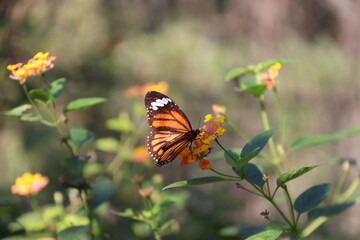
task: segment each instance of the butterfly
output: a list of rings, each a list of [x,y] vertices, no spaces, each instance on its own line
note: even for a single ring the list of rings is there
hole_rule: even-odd
[[[145,105],[147,113],[149,126],[151,129],[147,139],[147,145],[149,154],[156,162],[157,166],[161,166],[174,160],[184,149],[192,144],[200,132],[200,129],[193,130],[191,126],[190,122],[185,114],[171,98],[161,93],[154,91],[148,91],[145,97]]]

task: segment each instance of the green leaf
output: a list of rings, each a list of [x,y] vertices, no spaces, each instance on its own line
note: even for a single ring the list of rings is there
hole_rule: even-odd
[[[248,237],[263,231],[265,230],[265,227],[261,226],[256,226],[241,228],[243,227],[234,226],[230,226],[228,227],[222,228],[219,233],[220,236],[229,237],[240,237],[240,239],[244,239]]]
[[[112,210],[113,213],[119,216],[125,217],[132,218],[136,216],[134,212],[131,208],[129,208],[125,209],[123,212],[113,211]]]
[[[23,214],[17,218],[17,222],[19,222],[26,230],[26,232],[35,232],[40,231],[45,229],[45,223],[41,216],[38,212],[29,212],[24,214]]]
[[[234,167],[238,167],[238,164],[237,164],[240,159],[237,153],[232,151],[233,150],[226,150],[228,151],[224,151],[224,156],[226,161],[230,166]]]
[[[93,133],[85,129],[79,128],[72,128],[74,129],[70,129],[69,136],[69,142],[75,151],[76,150],[85,145],[91,142],[95,137]]]
[[[360,128],[354,128],[350,129],[344,130],[328,135],[324,135],[313,137],[304,137],[299,139],[292,143],[289,149],[289,151],[293,151],[298,149],[303,148],[309,147],[325,143],[333,141],[360,133]]]
[[[125,117],[126,116],[119,118],[108,119],[105,124],[108,129],[120,132],[130,132],[135,128],[132,121]]]
[[[106,138],[100,138],[95,141],[95,144],[96,148],[102,151],[109,152],[117,152],[119,148],[119,142],[117,139],[110,137]]]
[[[29,114],[25,114],[21,115],[20,119],[23,121],[37,122],[41,122],[41,121],[45,120],[42,115],[38,114],[28,113]]]
[[[206,176],[208,177],[204,177],[187,180],[176,182],[173,183],[164,187],[163,190],[171,188],[188,186],[199,185],[212,183],[226,181],[231,181],[230,179],[214,176]]]
[[[90,156],[78,156],[76,157],[72,157],[66,158],[66,162],[69,167],[70,167],[72,171],[76,171],[78,174],[82,174],[83,169],[84,167],[87,163],[90,158]]]
[[[308,219],[310,220],[323,216],[329,216],[333,215],[338,214],[343,211],[354,205],[354,202],[346,202],[348,203],[337,204],[328,206],[321,208],[317,208],[312,210],[308,212]]]
[[[86,226],[78,226],[70,227],[60,232],[58,236],[59,238],[59,240],[80,240],[87,239],[87,232],[89,228],[89,225],[84,225]]]
[[[30,90],[29,93],[30,97],[34,100],[46,104],[52,101],[52,99],[53,99],[51,94],[42,90],[36,89],[32,89],[34,90]]]
[[[63,91],[66,80],[65,78],[61,78],[52,82],[45,90],[47,92],[52,95],[53,98],[58,98],[61,94]]]
[[[225,151],[221,150],[220,151],[212,152],[211,153],[208,157],[207,155],[207,159],[210,159],[223,158],[224,156]],[[235,148],[231,149],[228,149],[238,155],[240,155],[242,149],[240,148]]]
[[[263,179],[264,172],[262,168],[261,170],[261,167],[255,164],[247,163],[241,168],[233,168],[233,170],[236,174],[242,178],[246,178],[258,186],[262,188],[265,183],[265,182]]]
[[[301,214],[313,208],[314,208],[323,201],[330,195],[332,189],[332,185],[330,184],[321,184],[312,187],[308,189],[298,196],[294,203],[294,207],[296,211],[300,214]]]
[[[107,171],[104,165],[104,164],[99,163],[95,163],[91,162],[86,164],[83,169],[83,177],[88,178],[96,176],[96,175],[107,174]]]
[[[241,158],[243,158],[248,155],[252,153],[255,149],[256,150],[252,155],[250,159],[248,160],[250,160],[258,155],[259,152],[264,148],[268,141],[273,135],[277,130],[278,129],[271,129],[269,130],[268,130],[259,134],[249,141],[244,147],[240,155]]]
[[[71,111],[75,111],[81,109],[87,108],[92,106],[98,104],[105,102],[106,100],[105,98],[95,97],[91,98],[82,98],[72,101],[65,106],[63,112],[66,113]]]
[[[315,166],[304,167],[294,170],[292,170],[288,172],[283,174],[277,178],[277,185],[279,186],[285,184],[285,183],[297,178],[308,172],[313,169],[319,166],[320,165],[313,165]]]
[[[240,77],[240,76],[245,74],[248,73],[252,72],[252,70],[248,68],[235,68],[231,70],[225,75],[225,80],[228,81],[229,81],[235,78]]]
[[[110,200],[114,193],[114,188],[112,182],[109,178],[102,178],[95,181],[95,182],[91,184],[91,190],[92,188],[90,199],[91,204],[94,209],[101,204],[105,202]]]
[[[278,238],[282,233],[282,231],[280,230],[273,229],[271,230],[267,230],[251,236],[245,239],[248,240],[274,240]]]
[[[240,88],[238,89],[237,90],[241,92],[247,92],[252,94],[258,97],[260,96],[265,92],[266,88],[266,87],[265,83],[261,82],[258,82],[254,76],[249,76],[241,79],[240,84]]]
[[[24,104],[24,105],[19,106],[8,111],[2,112],[0,112],[0,116],[13,117],[19,117],[26,111],[32,108],[32,105],[28,104]]]
[[[284,65],[286,64],[295,62],[295,61],[287,59],[272,59],[268,60],[264,62],[257,65],[257,70],[261,72],[265,71],[272,66],[277,63],[281,63],[279,64]]]

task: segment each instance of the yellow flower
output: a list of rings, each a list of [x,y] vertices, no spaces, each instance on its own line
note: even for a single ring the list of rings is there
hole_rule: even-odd
[[[53,61],[57,58],[53,56],[49,56],[48,52],[45,53],[39,52],[25,64],[21,63],[18,63],[14,65],[8,65],[7,68],[11,73],[10,78],[19,81],[21,85],[22,84],[26,83],[28,77],[38,76],[51,69],[54,67]]]
[[[203,158],[209,154],[211,150],[210,145],[211,142],[222,136],[226,129],[222,128],[222,123],[224,122],[225,116],[220,116],[214,119],[212,114],[207,114],[204,121],[205,125],[200,128],[200,132],[198,136],[195,140],[190,148],[182,151],[179,155],[180,159],[182,157],[181,166],[184,166],[188,164],[196,161],[200,161],[199,165],[202,170],[206,170],[211,168],[211,165],[209,161],[204,159]]]
[[[275,63],[277,64],[272,65],[267,71],[263,73],[259,76],[261,80],[262,80],[265,82],[266,88],[270,90],[273,89],[276,84],[276,80],[279,74],[279,70],[280,70],[282,66],[280,63]]]
[[[14,194],[23,195],[21,196],[26,196],[35,194],[45,187],[48,183],[49,181],[48,177],[43,176],[39,173],[32,174],[27,172],[28,173],[24,173],[21,177],[16,178],[16,180],[15,184],[11,188],[11,192]]]

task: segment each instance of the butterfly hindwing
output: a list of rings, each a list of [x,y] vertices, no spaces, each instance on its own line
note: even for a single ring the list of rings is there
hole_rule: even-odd
[[[151,132],[148,137],[147,145],[151,157],[156,160],[158,167],[175,159],[179,153],[189,145],[196,137],[198,133],[198,130],[193,130],[187,117],[172,99],[163,94],[153,91],[151,91],[146,94],[145,101],[145,105],[148,117],[148,123],[152,131]]]

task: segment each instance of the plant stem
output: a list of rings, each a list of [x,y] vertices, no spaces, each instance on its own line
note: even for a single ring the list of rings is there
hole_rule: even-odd
[[[236,161],[236,159],[231,155],[233,154],[231,154],[222,146],[218,140],[219,139],[215,139],[215,142],[221,147],[219,148],[223,148],[221,149],[232,158],[232,161],[233,159],[235,163]]]
[[[322,217],[317,218],[313,221],[306,227],[304,228],[300,234],[299,238],[304,238],[308,236],[315,230],[320,226],[326,221],[327,221],[328,217],[326,217],[322,216]]]
[[[225,121],[229,126],[229,127],[237,133],[240,137],[246,141],[249,141],[250,139],[245,133],[235,126],[235,124],[226,117],[225,120]]]
[[[264,95],[263,95],[259,97],[259,98],[261,110],[261,115],[265,131],[270,130],[270,126],[268,116],[266,110],[264,99]],[[271,137],[268,142],[269,142],[270,151],[272,155],[273,161],[273,163],[276,167],[279,175],[281,175],[282,171],[280,165],[279,158],[278,158],[274,142],[272,137]]]
[[[237,183],[237,187],[238,187],[250,193],[254,194],[258,196],[263,197],[263,195],[258,193],[246,188],[247,187],[242,186],[241,184]]]
[[[241,178],[237,176],[234,176],[222,173],[218,171],[213,168],[210,168],[210,170],[219,175],[231,178],[235,178],[236,179],[241,180]]]
[[[284,190],[286,194],[288,207],[289,207],[289,211],[291,215],[292,221],[294,225],[292,226],[294,226],[294,230],[296,229],[297,223],[295,219],[295,215],[293,205],[292,200],[287,187],[285,187]]]
[[[333,197],[332,195],[332,200],[331,200],[333,203],[338,199],[340,191],[344,183],[346,178],[349,171],[350,165],[349,161],[345,161],[342,165],[342,169],[341,174],[334,190]]]

